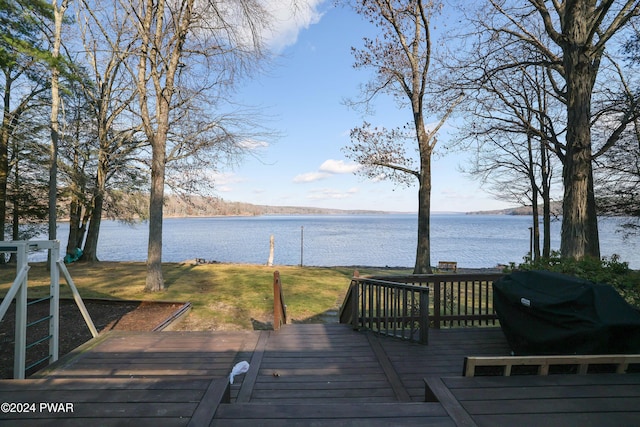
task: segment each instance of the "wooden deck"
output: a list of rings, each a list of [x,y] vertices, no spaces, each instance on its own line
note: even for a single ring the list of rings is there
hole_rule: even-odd
[[[341,426],[432,425],[436,426],[585,425],[640,425],[640,374],[608,374],[462,378],[464,356],[504,356],[510,353],[500,328],[476,328],[430,331],[430,344],[426,346],[356,331],[345,325],[286,325],[279,331],[109,333],[92,341],[35,378],[0,381],[0,402],[26,403],[30,413],[0,413],[0,425],[24,426],[57,425],[64,419],[64,425],[213,426],[255,425],[266,426],[322,425]],[[242,360],[250,361],[250,369],[229,388],[226,378],[233,365]],[[53,410],[46,402],[64,404]]]

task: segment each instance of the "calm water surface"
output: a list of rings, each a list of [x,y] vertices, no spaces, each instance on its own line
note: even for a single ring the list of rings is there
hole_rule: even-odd
[[[173,218],[164,220],[163,262],[177,262],[197,258],[226,262],[264,264],[268,260],[270,235],[275,237],[275,265],[297,265],[301,263],[312,266],[389,266],[412,267],[415,259],[417,216],[408,214],[386,215],[298,216],[223,217],[209,218]],[[431,261],[434,266],[440,260],[457,261],[459,267],[474,268],[490,267],[511,262],[520,263],[529,250],[530,216],[433,214],[431,224]],[[105,261],[145,261],[147,252],[148,224],[144,223],[132,226],[104,220],[98,246],[98,258]],[[631,268],[640,269],[640,253],[637,238],[625,241],[616,231],[617,219],[601,219],[600,224],[601,251],[603,256],[620,255],[622,260],[629,262]],[[556,221],[552,228],[552,249],[559,249],[560,223]],[[57,238],[66,246],[69,223],[60,223]],[[43,259],[42,253],[31,256],[34,261]]]

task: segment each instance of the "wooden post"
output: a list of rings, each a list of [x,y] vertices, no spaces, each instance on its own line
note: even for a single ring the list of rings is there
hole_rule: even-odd
[[[442,284],[441,280],[436,278],[433,283],[434,289],[434,313],[433,317],[434,323],[434,328],[440,329],[441,315],[441,288]]]
[[[59,355],[59,320],[60,298],[60,272],[57,266],[60,255],[60,250],[59,243],[55,241],[48,250],[49,256],[50,288],[49,293],[50,297],[49,310],[50,317],[49,324],[49,334],[51,338],[49,341],[49,352],[50,358],[49,363],[57,362]],[[96,333],[93,337],[97,337],[97,330]]]
[[[17,256],[17,261],[16,270],[24,273],[23,275],[17,274],[16,281],[19,280],[18,289],[15,295],[15,325],[14,370],[14,379],[25,379],[26,357],[26,336],[27,314],[27,279],[28,265],[26,245],[22,244],[18,247]]]
[[[305,227],[301,226],[301,240],[300,259],[300,267],[304,266],[303,265],[303,261],[304,245],[304,228]]]
[[[281,283],[279,273],[279,271],[275,271],[274,274],[274,316],[273,327],[275,331],[279,330],[282,324],[286,324],[286,318],[287,317],[283,316],[284,312]]]
[[[420,293],[420,322],[419,320],[420,328],[420,344],[428,344],[429,320],[429,291],[427,287],[426,292],[422,291]]]
[[[352,303],[352,328],[357,331],[360,327],[359,320],[360,315],[359,306],[359,282],[355,276],[351,284],[350,288]]]
[[[274,254],[274,235],[271,235],[270,238],[270,249],[269,256],[267,264],[269,267],[273,266]]]

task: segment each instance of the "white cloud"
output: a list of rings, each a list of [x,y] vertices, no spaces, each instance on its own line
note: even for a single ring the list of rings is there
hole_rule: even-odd
[[[356,172],[361,166],[355,163],[351,163],[347,164],[342,160],[338,160],[330,159],[321,164],[319,171],[335,174],[348,174]]]
[[[271,12],[273,19],[271,26],[266,33],[266,44],[275,52],[281,52],[288,46],[295,44],[300,32],[319,22],[323,14],[318,9],[326,0],[266,0],[264,7]]]
[[[322,189],[312,190],[308,196],[308,198],[314,200],[341,199],[345,199],[351,197],[359,191],[358,188],[352,188],[346,191],[326,188]]]
[[[244,182],[246,181],[246,178],[241,177],[233,173],[228,173],[212,171],[208,174],[208,178],[214,181],[216,185],[226,185]]]
[[[325,179],[333,175],[340,174],[349,174],[355,172],[360,166],[354,163],[347,164],[342,160],[329,159],[321,164],[318,171],[310,172],[298,175],[292,180],[296,183],[307,183]]]
[[[311,172],[302,174],[296,176],[293,180],[294,183],[306,183],[313,182],[324,179],[330,176],[330,174],[322,172]]]
[[[270,146],[267,142],[263,141],[249,139],[245,139],[245,140],[239,142],[238,145],[240,148],[252,151],[255,150],[262,148],[266,148]]]

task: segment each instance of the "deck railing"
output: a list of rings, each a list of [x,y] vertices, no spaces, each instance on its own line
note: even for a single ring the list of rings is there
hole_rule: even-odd
[[[384,280],[418,286],[428,287],[430,291],[431,311],[430,317],[431,327],[437,328],[446,327],[491,326],[498,325],[498,318],[493,308],[493,282],[504,276],[499,273],[477,273],[475,274],[443,274],[421,275],[393,276],[385,277]]]
[[[360,277],[355,272],[340,313],[340,322],[345,323],[352,323],[355,329],[363,327],[382,333],[399,336],[420,342],[427,343],[428,328],[482,326],[490,326],[497,325],[498,318],[493,308],[493,297],[492,284],[503,274],[447,274]],[[424,323],[427,318],[426,326],[419,326]]]
[[[286,308],[286,304],[284,302],[284,297],[282,288],[282,284],[280,278],[279,271],[274,271],[274,282],[273,286],[274,290],[274,314],[273,329],[277,331],[281,326],[287,322]]]
[[[365,328],[376,332],[426,344],[428,343],[429,308],[429,288],[372,278],[362,278],[354,276],[340,313],[340,323],[351,323],[354,329]]]
[[[93,337],[98,337],[98,332],[66,267],[60,259],[60,241],[9,241],[0,243],[0,253],[16,253],[16,278],[0,303],[0,320],[1,322],[15,297],[14,379],[25,379],[26,372],[47,362],[52,363],[58,360],[59,352],[59,309],[60,275],[62,274],[71,290],[76,303]],[[27,297],[28,289],[28,250],[48,250],[50,278],[49,294],[45,297],[29,302]],[[26,366],[26,351],[42,343],[48,343],[49,349],[47,356]],[[30,305],[49,302],[49,315],[27,323],[27,310]],[[27,344],[27,332],[28,328],[44,322],[49,322],[48,334]]]

